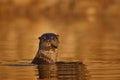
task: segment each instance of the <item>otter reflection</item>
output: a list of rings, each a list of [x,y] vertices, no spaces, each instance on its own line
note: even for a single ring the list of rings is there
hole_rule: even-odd
[[[38,65],[37,68],[38,70],[39,76],[38,80],[88,80],[88,70],[87,72],[86,67],[83,63],[77,62],[58,62],[55,64],[50,64]]]

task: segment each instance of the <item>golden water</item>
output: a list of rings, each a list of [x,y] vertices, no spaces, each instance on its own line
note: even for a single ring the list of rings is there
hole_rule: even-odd
[[[1,1],[2,5],[0,3],[0,59],[0,80],[37,80],[38,78],[38,71],[37,66],[29,64],[31,62],[35,55],[37,51],[39,42],[38,37],[44,33],[51,32],[53,32],[59,34],[60,43],[58,52],[59,56],[58,57],[58,61],[71,62],[82,62],[85,66],[85,67],[88,72],[85,73],[89,74],[89,80],[120,80],[120,26],[120,22],[119,7],[120,2],[118,0],[114,0],[114,1],[109,3],[109,1],[105,0],[106,2],[102,1],[104,0],[92,1],[84,0],[78,3],[77,2],[73,5],[76,7],[68,7],[69,5],[66,1],[65,4],[61,5],[63,3],[57,4],[56,0],[52,0],[51,4],[49,4],[49,2],[45,5],[39,5],[33,1],[32,3],[27,3],[30,1],[26,0],[25,1],[24,5],[20,0],[20,2],[16,0],[9,0],[12,1],[17,1],[13,4],[12,2],[6,3],[8,2]],[[41,2],[41,4],[45,4],[48,0]],[[77,78],[73,79],[71,80],[80,80]],[[53,79],[49,79],[48,77],[48,80],[55,80]],[[40,7],[40,12],[39,10]],[[54,79],[57,80],[59,79]]]

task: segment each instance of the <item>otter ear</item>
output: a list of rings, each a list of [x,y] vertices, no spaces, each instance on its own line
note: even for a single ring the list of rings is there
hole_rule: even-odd
[[[41,39],[41,37],[38,37],[38,39]]]

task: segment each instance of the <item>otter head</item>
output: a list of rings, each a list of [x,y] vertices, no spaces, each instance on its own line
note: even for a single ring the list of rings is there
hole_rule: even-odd
[[[37,53],[35,57],[32,62],[34,64],[44,64],[45,63],[46,64],[51,63],[55,63],[57,59],[57,49],[59,42],[58,37],[59,36],[53,33],[47,33],[43,34],[41,37],[38,38],[40,39],[39,48]]]
[[[39,46],[40,48],[41,49],[48,50],[57,48],[59,43],[58,37],[59,36],[53,33],[46,33],[44,34],[40,37],[39,36],[40,42]]]

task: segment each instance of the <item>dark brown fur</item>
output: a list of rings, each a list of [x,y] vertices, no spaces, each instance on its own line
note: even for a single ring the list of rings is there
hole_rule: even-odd
[[[58,37],[59,36],[53,33],[46,33],[44,34],[40,37],[38,38],[40,39],[39,48],[37,53],[35,57],[32,62],[34,64],[50,64],[48,63],[52,64],[50,63],[55,63],[57,58],[57,49],[59,42]]]

